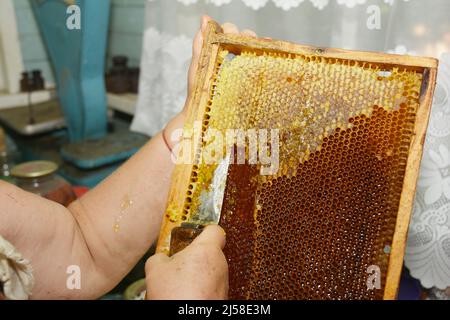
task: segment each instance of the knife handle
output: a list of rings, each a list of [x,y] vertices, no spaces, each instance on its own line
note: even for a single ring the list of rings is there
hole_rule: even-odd
[[[187,247],[202,231],[204,227],[203,225],[188,223],[182,223],[181,226],[173,228],[171,232],[170,249],[169,256],[173,255]]]

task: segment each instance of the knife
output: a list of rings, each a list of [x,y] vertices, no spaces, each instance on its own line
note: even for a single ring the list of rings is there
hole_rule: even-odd
[[[213,179],[209,191],[203,190],[200,195],[200,205],[198,210],[193,216],[190,222],[184,222],[179,226],[172,229],[171,233],[169,257],[182,250],[190,244],[202,231],[206,225],[215,224],[219,224],[224,197],[229,168],[231,160],[231,155],[226,155],[221,161],[215,170],[213,175]]]

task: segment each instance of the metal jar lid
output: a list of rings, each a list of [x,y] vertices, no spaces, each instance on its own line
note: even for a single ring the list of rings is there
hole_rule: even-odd
[[[11,170],[11,176],[18,178],[36,178],[41,177],[52,174],[57,171],[58,167],[56,163],[49,161],[44,161],[40,160],[38,161],[33,161],[27,162],[14,166]]]

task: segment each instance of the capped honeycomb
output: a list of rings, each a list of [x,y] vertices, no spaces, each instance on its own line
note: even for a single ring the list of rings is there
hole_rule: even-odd
[[[203,61],[209,62],[210,68],[197,76],[197,99],[191,101],[191,116],[184,130],[184,141],[194,141],[195,120],[201,120],[199,143],[193,147],[193,166],[178,165],[158,246],[159,251],[167,251],[169,235],[167,231],[183,222],[198,223],[207,222],[204,216],[215,190],[214,177],[218,164],[230,149],[236,151],[228,168],[219,223],[227,232],[227,243],[224,251],[229,264],[230,299],[381,299],[385,297],[389,272],[398,274],[412,201],[411,190],[405,195],[407,181],[415,181],[430,103],[423,98],[431,95],[435,74],[427,74],[424,68],[353,59],[350,53],[344,58],[308,50],[276,50],[265,42],[250,44],[239,38],[227,38],[222,35],[223,45],[211,33],[204,48]],[[277,153],[277,164],[269,174],[262,174],[263,164],[249,161],[255,155]],[[210,128],[225,136],[230,129],[239,129],[247,134],[241,146],[237,140],[209,139]],[[262,148],[261,144],[251,146],[249,136],[260,130],[270,133]],[[373,266],[377,267],[380,286],[368,288],[368,280]],[[239,152],[246,161],[237,164]],[[397,283],[389,284],[395,291],[399,280],[392,276]],[[205,161],[205,153],[216,161]],[[418,122],[419,115],[425,118]]]

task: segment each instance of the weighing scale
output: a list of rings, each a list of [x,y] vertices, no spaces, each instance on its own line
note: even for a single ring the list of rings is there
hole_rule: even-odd
[[[107,103],[104,80],[106,51],[110,8],[110,0],[89,1],[85,0],[30,0],[35,17],[44,41],[53,67],[56,83],[58,99],[32,106],[11,109],[1,112],[0,120],[9,130],[17,141],[26,159],[46,158],[58,162],[61,167],[60,173],[72,183],[92,187],[112,172],[122,162],[131,156],[148,140],[146,136],[128,131],[129,123],[119,119],[113,119],[108,124]],[[79,9],[79,16],[81,20],[80,29],[68,29],[67,20],[74,12],[68,6],[76,5]],[[30,121],[31,109],[34,121]]]

